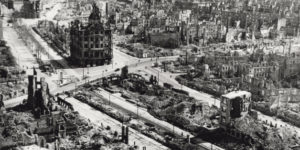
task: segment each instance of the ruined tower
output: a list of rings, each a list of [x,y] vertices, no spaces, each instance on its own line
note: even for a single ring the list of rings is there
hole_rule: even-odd
[[[29,75],[31,76],[28,76],[28,82],[29,80],[28,89],[28,103],[27,103],[30,108],[30,109],[34,109],[35,107],[35,100],[36,84],[36,80],[34,76],[33,75]]]
[[[40,111],[42,114],[49,113],[48,104],[51,96],[49,90],[48,84],[46,83],[45,78],[41,78],[39,83],[37,80],[37,77],[35,69],[34,70],[34,75],[29,75],[28,78],[29,83],[28,86],[28,100],[27,105],[33,112]]]

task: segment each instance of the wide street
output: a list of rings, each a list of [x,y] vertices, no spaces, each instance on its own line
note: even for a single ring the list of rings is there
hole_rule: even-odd
[[[49,76],[38,71],[40,77],[45,77],[49,84],[52,94],[60,93],[61,92],[75,89],[75,87],[83,84],[89,81],[95,80],[104,76],[107,76],[114,73],[116,68],[120,68],[126,65],[130,66],[129,67],[129,71],[133,71],[142,70],[149,74],[158,75],[159,71],[160,86],[165,82],[171,84],[176,88],[188,91],[191,96],[198,100],[203,102],[207,102],[210,106],[213,105],[219,107],[219,100],[208,94],[191,89],[178,83],[175,79],[175,75],[167,72],[163,72],[159,69],[151,67],[154,62],[156,62],[155,58],[138,59],[123,53],[118,50],[118,47],[114,47],[114,57],[113,64],[104,66],[93,67],[87,68],[72,68],[68,67],[66,61],[59,61],[63,62],[63,66],[67,67],[67,69],[60,69],[60,71],[63,71],[66,76],[76,76],[79,81],[61,86],[57,85],[55,81],[59,80],[58,79],[58,75]],[[21,67],[28,68],[27,70],[28,74],[31,74],[32,70],[30,66],[37,66],[35,59],[29,50],[18,36],[14,29],[10,27],[4,27],[4,34],[9,36],[5,36],[9,46],[11,46],[13,55],[16,57]],[[267,120],[280,125],[288,127],[297,131],[297,134],[300,135],[300,129],[294,126],[282,121],[279,119],[275,119],[259,113],[259,118],[262,120]],[[36,34],[36,39],[41,42],[44,47],[48,50],[50,58],[60,59],[64,59],[56,53],[47,43]],[[25,97],[13,99],[9,102],[4,102],[10,104],[7,106],[12,106],[22,102]],[[167,57],[163,58],[159,58],[157,62],[168,60],[175,60],[177,57]],[[89,77],[84,80],[82,80],[83,73]],[[83,109],[79,109],[80,112]],[[22,55],[19,54],[22,52]],[[32,32],[34,34],[36,33]]]
[[[61,59],[64,61],[59,61],[63,67],[67,68],[58,70],[63,71],[66,76],[73,76],[77,77],[79,81],[76,84],[80,85],[84,84],[86,80],[82,80],[82,75],[83,69],[87,75],[87,71],[89,72],[87,80],[94,80],[103,76],[106,76],[115,73],[114,69],[128,65],[131,67],[135,67],[139,65],[150,65],[155,61],[150,59],[140,60],[127,55],[117,50],[114,50],[114,58],[113,65],[100,66],[96,67],[84,68],[70,68],[64,59],[60,56],[42,39],[34,32],[31,32],[40,43],[47,51],[49,54],[49,58],[44,56],[42,60],[46,61],[50,59],[57,60]],[[52,94],[61,93],[61,92],[71,90],[75,88],[75,84],[76,83],[67,84],[61,87],[57,84],[58,74],[54,74],[50,75],[43,73],[38,69],[38,65],[36,59],[32,53],[29,47],[26,46],[22,39],[20,39],[16,31],[10,26],[6,26],[3,31],[5,36],[5,40],[9,43],[6,44],[11,47],[12,54],[17,60],[18,65],[24,69],[28,75],[32,75],[33,71],[31,70],[35,67],[38,73],[38,78],[45,77],[50,89]],[[119,122],[104,114],[74,99],[71,99],[70,102],[79,113],[83,116],[90,119],[93,122],[99,125],[107,125],[114,126],[115,130],[120,130],[121,128],[120,122]],[[130,143],[131,145],[135,144],[141,146],[146,146],[149,148],[156,150],[160,150],[169,149],[156,141],[149,138],[145,136],[138,132],[131,129]],[[27,95],[19,97],[4,102],[6,107],[12,107],[17,105],[23,102],[23,100],[27,98]],[[173,58],[162,58],[161,60],[175,59]]]
[[[121,67],[128,66],[129,72],[144,73],[144,74],[157,76],[159,80],[159,85],[163,86],[166,82],[175,88],[183,90],[188,92],[190,96],[201,102],[206,103],[210,106],[220,107],[220,99],[211,95],[192,89],[177,82],[174,78],[180,74],[175,74],[168,72],[164,72],[159,68],[152,67],[155,62],[161,62],[169,60],[176,60],[178,56],[163,57],[157,58],[139,58],[133,57],[121,52],[121,48],[116,46],[116,43],[113,44],[113,59],[111,64],[99,66],[73,67],[65,58],[61,56],[42,38],[31,28],[36,26],[39,20],[50,20],[54,21],[54,17],[59,11],[63,4],[62,0],[60,2],[47,4],[43,7],[51,8],[49,11],[43,12],[41,19],[20,19],[19,21],[20,25],[25,25],[30,33],[41,47],[47,52],[45,53],[41,55],[41,60],[44,62],[50,62],[54,64],[57,63],[63,68],[56,68],[57,73],[49,74],[41,72],[34,54],[31,52],[35,51],[33,46],[25,44],[23,40],[19,36],[16,29],[14,29],[12,25],[7,24],[8,18],[7,16],[4,17],[3,29],[4,39],[7,43],[20,68],[26,70],[26,75],[31,75],[33,71],[33,67],[37,69],[38,75],[38,79],[43,76],[49,85],[51,95],[55,95],[67,91],[73,90],[77,87],[84,84],[116,73],[120,74]],[[130,103],[120,96],[120,93],[112,94],[102,89],[98,88],[98,89],[93,96],[104,97],[112,106],[129,113],[137,115],[141,120],[154,124],[158,127],[175,133],[175,134],[184,137],[192,134],[167,122],[158,119],[153,116],[145,109],[139,108],[134,104]],[[99,126],[110,126],[112,130],[117,131],[120,133],[122,124],[118,121],[84,103],[74,98],[71,97],[64,99],[73,105],[75,111],[76,111],[82,116],[88,119]],[[154,140],[133,129],[130,129],[130,145],[137,145],[141,147],[145,146],[149,149],[154,150],[164,150],[168,148]],[[271,117],[258,112],[258,119],[261,121],[267,121],[289,129],[300,137],[300,128],[297,127],[274,117]],[[23,102],[27,97],[26,95],[20,97],[5,101],[4,102],[6,108],[15,106]],[[61,71],[63,74],[63,84],[58,83]],[[282,47],[273,48],[273,50],[280,51]]]
[[[40,77],[45,77],[49,84],[52,94],[60,93],[61,92],[75,89],[76,86],[82,85],[88,81],[95,80],[104,76],[107,76],[114,73],[116,68],[120,68],[126,65],[130,66],[128,70],[133,72],[138,70],[142,70],[149,74],[158,75],[159,71],[160,86],[165,82],[171,84],[176,88],[188,91],[191,96],[198,100],[203,102],[207,102],[210,106],[214,105],[219,107],[219,100],[208,94],[191,89],[178,83],[175,79],[175,75],[167,72],[163,72],[159,69],[151,67],[154,62],[156,62],[155,58],[138,59],[123,53],[118,50],[118,47],[114,47],[114,57],[113,64],[103,66],[84,68],[72,68],[68,67],[65,61],[59,61],[65,63],[62,65],[68,68],[59,70],[63,71],[66,76],[76,76],[79,81],[61,86],[57,85],[55,81],[59,80],[58,79],[58,75],[49,76],[38,71]],[[10,36],[5,36],[7,39],[8,45],[12,47],[12,51],[14,56],[18,59],[18,63],[24,65],[24,69],[28,67],[27,71],[30,75],[32,71],[31,66],[37,66],[35,59],[29,50],[18,36],[14,29],[10,27],[4,27],[4,33]],[[259,113],[259,118],[262,120],[267,120],[280,125],[288,127],[297,131],[297,134],[300,135],[300,129],[280,120],[281,119],[275,119]],[[37,40],[41,42],[44,47],[48,50],[50,58],[64,59],[56,53],[52,48],[48,46],[46,42],[37,35],[35,35]],[[17,98],[9,101],[9,106],[12,106],[22,102],[24,98]],[[158,61],[159,62],[167,60],[176,60],[176,57],[166,57],[164,58],[159,58]],[[89,77],[84,80],[82,80],[83,73]],[[20,54],[22,50],[22,56]],[[35,34],[35,32],[32,33]]]
[[[158,75],[158,71],[159,73],[159,84],[162,85],[164,84],[162,83],[168,83],[174,86],[175,88],[184,90],[189,92],[189,95],[199,101],[208,103],[210,106],[214,106],[213,105],[219,108],[220,106],[220,100],[217,98],[213,97],[213,96],[203,92],[195,90],[180,84],[175,80],[176,74],[175,74],[168,72],[162,72],[161,69],[149,67],[137,67],[135,71],[142,69],[143,71],[153,75]],[[275,117],[271,117],[267,115],[265,115],[257,111],[258,115],[258,119],[262,121],[267,121],[270,123],[271,121],[273,125],[276,124],[279,126],[285,127],[292,130],[296,135],[300,136],[300,128],[286,122],[282,121],[282,120]]]
[[[177,127],[172,125],[172,124],[166,122],[158,119],[151,115],[151,113],[150,115],[146,109],[137,107],[137,106],[131,103],[130,103],[123,98],[121,96],[119,93],[115,94],[112,94],[102,89],[101,91],[97,91],[97,94],[95,95],[100,95],[102,96],[114,106],[118,108],[126,111],[130,113],[130,114],[134,114],[138,116],[138,118],[150,123],[154,124],[160,128],[167,130],[170,132],[175,132],[173,133],[179,136],[186,137],[187,137],[188,134],[191,138],[192,136],[192,134]]]
[[[99,125],[103,125],[105,127],[110,126],[112,131],[113,130],[119,132],[117,133],[121,133],[121,131],[122,123],[114,119],[99,111],[94,109],[88,105],[77,100],[73,98],[66,98],[66,100],[72,104],[75,110],[79,112],[79,114],[86,118],[88,118],[91,122]],[[130,128],[129,138],[130,138],[129,142],[130,146],[135,144],[139,146],[140,146],[140,148],[145,146],[147,149],[156,150],[167,150],[168,148],[162,145],[156,141],[147,137],[144,135],[135,130]]]

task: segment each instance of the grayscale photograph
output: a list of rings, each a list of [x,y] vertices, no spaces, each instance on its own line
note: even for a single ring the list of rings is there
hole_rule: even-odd
[[[300,150],[300,0],[0,0],[0,150]]]

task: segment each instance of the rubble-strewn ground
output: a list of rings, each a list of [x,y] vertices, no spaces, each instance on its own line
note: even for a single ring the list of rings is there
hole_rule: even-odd
[[[193,132],[197,132],[202,131],[200,127],[204,129],[214,130],[218,125],[218,120],[214,117],[218,114],[218,109],[214,107],[210,107],[204,103],[198,103],[194,100],[185,95],[170,91],[166,89],[165,94],[160,92],[164,92],[163,88],[153,85],[154,90],[150,88],[146,93],[142,94],[127,87],[125,88],[121,86],[110,84],[109,90],[116,91],[122,91],[121,94],[127,101],[140,107],[140,109],[147,108],[150,113],[156,117],[160,119],[165,120],[170,123]],[[93,85],[86,86],[83,88],[77,89],[77,92],[80,91],[88,95],[84,96],[87,102],[88,103],[93,101],[96,102],[95,98],[91,91],[103,91],[98,88],[98,84],[92,84]],[[106,102],[98,101],[99,104],[103,106],[107,105],[107,99]],[[111,95],[111,99],[115,99],[115,95]],[[158,96],[154,94],[154,93],[160,93]],[[218,145],[222,143],[213,143]],[[114,112],[114,110],[110,110],[110,112]],[[234,144],[231,148],[235,147]],[[130,122],[135,122],[134,120]]]
[[[165,96],[154,96],[150,94],[138,93],[135,91],[140,87],[133,89],[124,89],[124,87],[111,86],[109,90],[119,90],[127,93],[126,101],[131,103],[144,110],[148,108],[155,117],[168,121],[173,124],[178,124],[178,126],[184,126],[189,124],[188,128],[191,130],[195,127],[201,126],[213,129],[213,127],[218,126],[218,122],[216,116],[218,108],[207,106],[207,103],[197,103],[196,100],[188,98],[185,96],[170,94],[172,98]],[[268,123],[268,125],[261,125],[261,122],[257,122],[248,117],[247,117],[235,122],[238,129],[265,143],[264,147],[271,149],[287,149],[286,145],[296,145],[298,140],[291,129],[287,129],[284,126],[279,129],[280,124],[288,124],[286,123],[278,123],[282,121],[275,118],[268,119],[277,124]],[[42,12],[42,19],[56,20],[60,20],[60,23],[66,23],[66,26],[70,18],[79,18],[89,13],[79,13],[88,7],[82,7],[80,11],[74,8],[68,9],[64,0],[43,0],[42,3],[45,8]],[[283,102],[275,98],[269,100],[267,103],[262,105],[263,109],[267,110],[268,113],[271,107],[270,113],[276,112],[278,116],[289,116],[289,120],[299,120],[299,111],[298,104],[293,102]],[[89,126],[85,124],[80,131],[83,132],[89,132],[79,137],[78,142],[83,145],[90,143],[88,139],[93,138],[92,142],[101,142],[98,134],[90,134],[98,131],[98,129],[92,130],[88,130]],[[195,88],[195,85],[190,85],[196,82],[196,89],[205,85],[206,87],[201,90],[205,89],[212,90],[221,89],[221,84],[217,85],[212,82],[206,82],[207,78],[201,79],[198,78],[188,83],[182,82],[180,83]],[[231,141],[228,139],[228,149],[248,149],[250,148],[237,142]],[[234,46],[236,45],[227,44],[211,45],[209,53],[215,53],[212,51],[218,51],[229,52],[219,48],[222,46]],[[74,137],[62,140],[65,147],[70,148],[75,146],[73,142]],[[175,68],[175,70],[181,70],[181,72],[186,72],[198,67],[188,66],[180,66]],[[276,46],[278,47],[264,49],[264,51],[281,51],[281,46]],[[164,51],[156,48],[150,48],[151,52],[164,53]],[[246,50],[234,50],[240,54],[246,54],[251,51]],[[211,104],[213,100],[209,94],[208,98],[204,96],[200,98],[205,99]],[[133,119],[130,123],[138,126],[142,126],[142,124]],[[95,69],[94,74],[102,74],[103,76],[104,71]],[[117,114],[121,114],[125,112],[112,109],[111,112]],[[94,100],[95,96],[88,100],[101,105],[98,100]],[[229,83],[231,84],[227,88],[232,89],[239,84]],[[155,87],[148,89],[156,92],[162,89]],[[37,21],[35,20],[26,20],[24,24],[34,24],[30,21]],[[108,97],[107,93],[103,94],[103,91],[97,90],[93,90],[99,93]],[[259,119],[264,121],[267,116],[259,115]],[[98,118],[93,114],[85,114],[88,116],[94,116],[90,118]],[[7,91],[13,86],[8,84],[8,88],[3,89]],[[134,82],[128,82],[128,86],[134,85]],[[182,57],[179,61],[184,62],[186,58]],[[83,6],[91,1],[85,0]],[[163,79],[169,78],[169,75],[160,78]],[[134,49],[130,54],[136,55]],[[140,47],[135,45],[130,47],[132,48]],[[77,76],[81,76],[81,71],[79,71]],[[250,41],[241,42],[242,45]],[[105,148],[107,149],[111,149],[110,145]],[[292,125],[288,125],[288,127],[295,127]],[[182,88],[185,89],[191,90],[185,87]],[[161,95],[167,95],[165,92]],[[173,80],[169,80],[167,81],[174,82]],[[124,60],[120,60],[126,64]],[[11,128],[11,130],[15,130],[15,128]],[[6,132],[7,134],[11,134],[10,132]],[[141,49],[146,48],[141,46]],[[157,95],[162,94],[158,92]],[[119,59],[115,59],[119,62]],[[89,112],[94,112],[89,110]]]
[[[6,100],[10,99],[14,97],[18,97],[23,95],[26,94],[22,91],[27,88],[27,83],[23,82],[13,83],[15,82],[10,82],[8,83],[2,83],[0,84],[1,90],[0,88],[0,93],[4,95],[4,100]],[[18,93],[15,93],[16,92]]]
[[[12,49],[8,46],[6,45],[6,41],[1,40],[0,43],[0,50],[1,48],[0,57],[0,88],[0,93],[4,96],[3,99],[4,100],[25,94],[25,93],[21,91],[27,87],[26,83],[24,83],[24,80],[26,72],[25,72],[23,67],[18,61],[18,57],[14,57],[12,53]]]
[[[98,95],[94,92],[90,92],[91,90],[92,89],[88,89],[81,88],[77,89],[78,92],[76,93],[74,97],[79,100],[88,104],[98,110],[104,113],[105,113],[115,119],[120,121],[123,124],[129,126],[135,130],[136,130],[147,136],[156,140],[162,143],[166,143],[164,136],[165,133],[168,133],[168,130],[163,129],[156,126],[141,119],[139,119],[139,116],[137,116],[115,105],[109,103],[107,99],[106,99],[100,95]]]
[[[128,145],[119,143],[119,137],[115,135],[115,131],[111,130],[95,125],[85,118],[84,118],[79,115],[72,112],[68,112],[64,115],[72,122],[78,126],[78,135],[74,136],[74,135],[64,138],[60,139],[60,148],[71,149],[79,148],[80,149],[85,147],[87,148],[101,144],[102,145],[109,147],[113,149],[119,147],[121,144],[124,149],[129,149]],[[0,146],[4,146],[1,143],[6,145],[7,144],[19,141],[19,136],[24,132],[28,130],[33,131],[37,126],[37,121],[34,117],[30,112],[22,112],[10,111],[3,114],[4,120],[0,123]],[[27,146],[22,149],[30,149],[36,146]]]
[[[295,133],[291,132],[291,130],[285,127],[281,127],[270,124],[270,125],[263,124],[256,121],[252,118],[248,116],[245,116],[247,117],[237,120],[234,126],[241,131],[248,134],[249,135],[254,139],[258,140],[259,141],[265,145],[265,148],[272,149],[290,149],[291,144],[292,145],[299,145],[300,143],[299,141],[300,139]]]
[[[103,126],[105,129],[108,125],[109,126],[111,131],[117,131],[119,136],[121,133],[121,128],[123,124],[124,123],[120,122],[113,118],[98,110],[94,107],[92,107],[91,103],[86,104],[76,99],[72,98],[66,98],[66,100],[70,102],[74,107],[74,109],[78,111],[80,115],[82,115],[87,118],[93,123],[97,124],[99,126]],[[132,122],[131,124],[130,122],[129,140],[130,138],[129,143],[130,145],[134,145],[134,144],[140,147],[146,146],[147,149],[160,150],[165,150],[169,149],[156,141],[146,136],[139,132],[134,128],[133,124],[136,124],[136,122]],[[98,99],[95,99],[100,103],[103,101]],[[108,105],[108,104],[107,100],[104,105]],[[110,109],[108,109],[114,111],[116,110]],[[126,124],[125,121],[124,124]]]
[[[117,46],[121,48],[122,48],[121,51],[131,56],[137,57],[140,58],[150,58],[172,56],[182,55],[186,52],[182,52],[179,48],[177,49],[169,49],[153,46],[141,43],[131,43],[127,44],[123,43],[117,44]]]

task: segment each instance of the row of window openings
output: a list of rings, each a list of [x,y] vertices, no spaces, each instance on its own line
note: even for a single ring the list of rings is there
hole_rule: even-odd
[[[100,39],[96,37],[94,38],[94,37],[90,37],[90,42],[91,41],[95,41],[93,40],[95,39],[96,42],[100,41],[98,40]],[[87,36],[86,38],[85,36],[84,41],[89,41],[89,38]],[[101,37],[100,40],[101,41],[103,41],[103,37]],[[83,39],[84,38],[80,38],[81,42]]]
[[[100,56],[100,54],[102,58],[104,55],[104,54],[102,51],[101,53],[98,51],[94,52],[84,52],[84,57],[90,57],[88,58],[96,57],[96,58]]]
[[[97,34],[101,33],[99,34],[104,34],[104,32],[102,31],[98,32],[100,31],[97,31],[93,32],[83,32],[85,36],[86,35]]]
[[[99,32],[95,33],[88,34],[88,33],[85,34],[81,33],[76,33],[72,35],[75,35],[80,36],[84,35],[85,36],[96,35],[97,36],[98,35],[104,35],[104,32],[100,32],[100,34],[99,33]]]
[[[104,47],[104,44],[99,44],[101,45],[98,44],[84,44],[84,48],[102,48]],[[90,45],[90,47],[88,46]],[[106,45],[107,47],[107,44]],[[100,46],[101,47],[99,47],[99,46]]]

